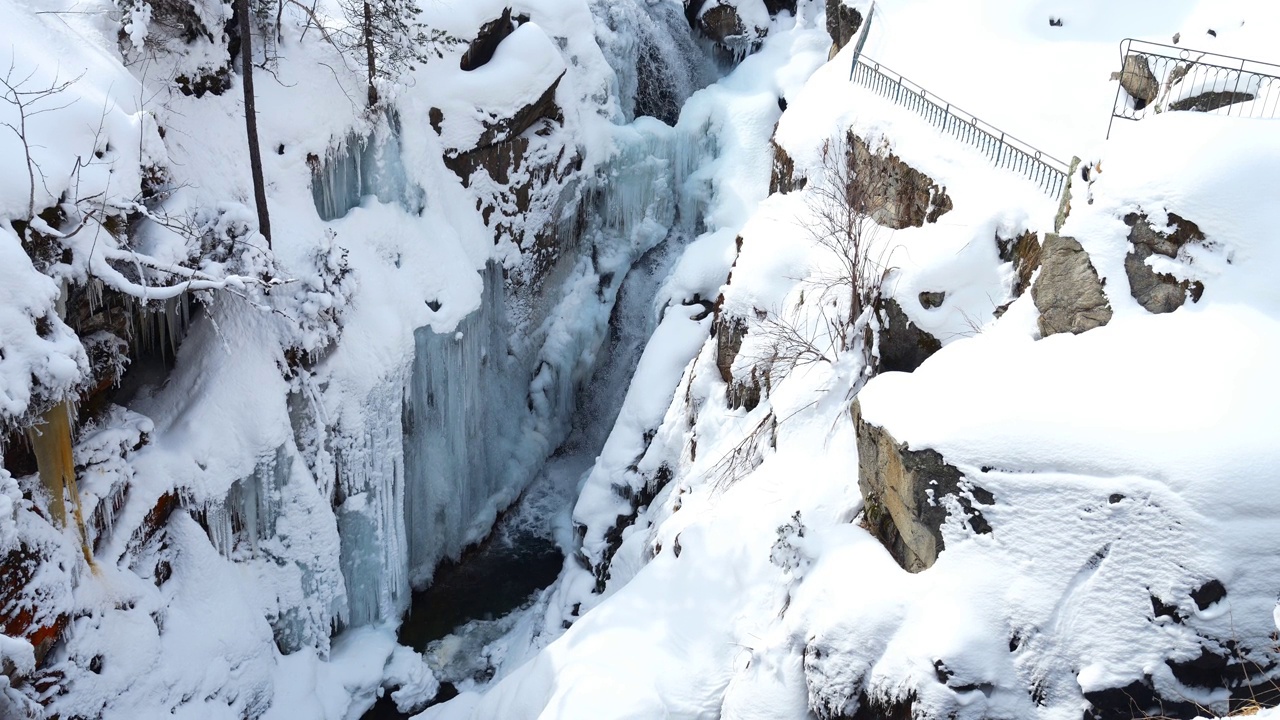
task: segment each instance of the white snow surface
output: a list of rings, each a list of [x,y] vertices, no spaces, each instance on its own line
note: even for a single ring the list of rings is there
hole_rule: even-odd
[[[902,108],[848,83],[850,48],[828,61],[822,2],[807,0],[771,21],[758,0],[736,3],[753,26],[769,28],[761,47],[721,81],[690,96],[674,129],[648,118],[625,126],[634,70],[609,66],[639,56],[614,34],[642,17],[639,4],[520,0],[509,7],[530,16],[484,68],[462,72],[455,47],[386,90],[399,112],[398,154],[378,169],[421,208],[375,196],[343,198],[352,209],[331,222],[317,215],[307,162],[339,155],[350,137],[388,137],[390,123],[362,112],[363,80],[289,8],[271,73],[258,72],[258,110],[274,230],[270,252],[255,231],[237,77],[224,95],[182,96],[171,79],[224,63],[223,39],[202,38],[187,47],[164,35],[147,5],[53,0],[0,0],[0,43],[13,47],[13,77],[40,89],[68,80],[27,141],[42,178],[28,182],[24,144],[0,127],[0,156],[12,170],[0,182],[0,419],[10,424],[90,382],[86,350],[59,314],[59,283],[99,278],[110,290],[153,301],[182,294],[173,273],[197,283],[203,307],[162,381],[139,381],[127,404],[78,438],[86,509],[104,508],[107,530],[87,568],[74,530],[50,526],[36,479],[0,470],[0,551],[22,542],[49,557],[29,585],[47,624],[60,612],[74,619],[48,663],[64,675],[47,708],[67,718],[357,718],[385,691],[408,713],[435,696],[438,678],[393,635],[414,581],[482,535],[567,433],[567,411],[602,351],[614,295],[628,268],[679,223],[695,235],[653,301],[662,314],[601,454],[583,477],[573,516],[589,571],[576,561],[511,626],[499,675],[420,718],[823,718],[851,712],[860,698],[913,701],[925,716],[1080,718],[1085,694],[1147,680],[1159,692],[1221,710],[1227,691],[1186,686],[1169,666],[1233,642],[1271,662],[1278,566],[1280,384],[1270,371],[1280,350],[1279,227],[1280,149],[1274,122],[1168,113],[1106,131],[1119,40],[1128,35],[1272,61],[1280,14],[1266,1],[882,0],[865,53],[1051,154],[1104,159],[1088,203],[1080,186],[1064,233],[1080,240],[1103,279],[1115,316],[1106,328],[1040,340],[1030,297],[1011,301],[1012,271],[999,261],[994,237],[1051,230],[1055,202]],[[867,379],[861,359],[823,335],[821,288],[832,262],[810,234],[810,192],[768,196],[772,138],[819,184],[822,144],[851,130],[945,186],[956,207],[933,225],[875,234],[875,247],[892,265],[885,291],[945,347],[915,372]],[[529,273],[518,247],[495,244],[477,209],[492,177],[465,188],[442,159],[543,93],[555,79],[564,124],[532,140],[538,153],[570,148],[607,204],[590,208],[592,241],[565,254],[543,289],[513,295],[508,345],[462,332],[464,319],[489,324],[494,276]],[[915,449],[933,448],[994,497],[983,536],[953,517],[943,529],[947,548],[931,570],[908,575],[855,520],[862,509],[850,402],[857,387],[864,416]],[[513,412],[471,434],[505,434],[493,487],[414,496],[402,418],[424,332],[469,360],[450,370],[473,380],[508,349]],[[732,371],[741,378],[769,348],[759,314],[787,315],[816,335],[829,357],[773,376],[759,407],[729,409],[707,305],[720,299],[720,312],[748,321],[749,334]],[[1131,300],[1124,268],[1130,211],[1162,228],[1170,212],[1196,222],[1208,240],[1152,267],[1206,286],[1200,302],[1154,317]],[[11,223],[62,200],[72,227],[70,259],[37,270]],[[23,712],[35,659],[29,642],[0,635],[1,711]],[[509,5],[498,0],[425,2],[427,24],[465,39]],[[211,259],[192,238],[153,222],[128,239],[106,232],[107,217],[143,211],[185,220],[236,250]],[[403,508],[416,497],[427,514],[449,504],[447,524],[409,529]],[[138,204],[150,165],[169,172],[166,194],[149,207]],[[229,17],[224,4],[197,2],[197,14],[216,31]],[[476,456],[458,454],[426,478],[460,477]],[[1203,609],[1190,594],[1215,579],[1229,594]],[[146,516],[168,497],[180,506],[158,530]],[[483,390],[455,387],[449,397],[472,411]],[[529,227],[560,221],[553,207],[536,207]],[[945,290],[944,306],[926,311],[916,297]],[[0,121],[18,121],[14,105],[0,102]],[[312,365],[290,366],[294,350],[312,354]],[[1153,617],[1153,596],[1179,615]],[[427,122],[432,107],[444,111],[439,134]]]

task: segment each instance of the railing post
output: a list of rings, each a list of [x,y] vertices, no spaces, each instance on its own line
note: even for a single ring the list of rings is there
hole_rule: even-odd
[[[859,38],[855,46],[853,56],[850,74],[850,79],[852,79],[853,73],[857,66],[867,38],[869,34],[872,19],[874,15],[875,7],[875,2],[873,1],[870,7]]]

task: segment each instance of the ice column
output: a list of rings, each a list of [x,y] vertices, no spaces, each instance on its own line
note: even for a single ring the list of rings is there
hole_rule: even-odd
[[[383,203],[399,202],[410,214],[421,213],[425,196],[424,191],[409,180],[404,164],[400,142],[401,127],[398,116],[392,115],[379,124],[371,136],[367,137],[354,132],[348,135],[337,149],[326,158],[321,166],[313,168],[312,193],[317,211],[322,220],[333,220],[346,215],[351,209],[360,205],[366,196],[373,196]]]
[[[407,480],[405,513],[411,577],[416,584],[425,581],[441,558],[457,554],[466,542],[477,540],[486,531],[496,509],[516,496],[525,480],[509,464],[527,413],[527,387],[522,384],[523,369],[509,348],[502,268],[490,262],[485,271],[484,291],[480,308],[462,320],[455,332],[437,333],[426,327],[415,332],[416,351],[404,408],[405,471]]]

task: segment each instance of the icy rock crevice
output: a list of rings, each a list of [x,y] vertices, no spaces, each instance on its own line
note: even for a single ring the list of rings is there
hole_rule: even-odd
[[[393,113],[380,120],[368,135],[352,131],[323,160],[313,155],[308,158],[312,173],[311,191],[317,212],[322,220],[328,221],[341,218],[371,195],[384,203],[398,202],[408,213],[419,213],[425,200],[423,190],[408,180],[400,142],[401,126],[398,114]]]
[[[593,13],[598,19],[597,38],[616,77],[616,93],[626,122],[642,116],[652,116],[670,125],[674,125],[685,102],[693,93],[715,81],[718,72],[708,48],[699,43],[692,34],[681,4],[672,1],[646,2],[627,0],[620,2],[597,2],[593,2]]]

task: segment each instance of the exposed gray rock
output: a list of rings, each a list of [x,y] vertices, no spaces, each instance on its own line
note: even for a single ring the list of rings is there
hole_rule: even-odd
[[[1168,109],[1176,111],[1187,111],[1210,112],[1233,104],[1255,100],[1255,95],[1247,92],[1219,91],[1217,92],[1206,92],[1168,104]]]
[[[942,455],[931,449],[911,450],[906,443],[900,443],[884,429],[863,420],[859,401],[854,400],[851,410],[855,426],[859,459],[859,487],[864,500],[866,525],[902,567],[910,572],[918,572],[931,567],[944,547],[942,526],[948,514],[942,498],[952,496],[959,501],[970,526],[978,533],[989,533],[992,529],[973,502],[990,505],[995,500],[990,493],[967,482],[959,470],[946,462]]]
[[[1041,271],[1030,291],[1040,315],[1038,323],[1042,337],[1064,332],[1079,333],[1107,324],[1113,313],[1103,289],[1103,284],[1087,253],[1075,239],[1047,233],[1042,250]]]
[[[1030,286],[1036,270],[1040,267],[1042,250],[1036,232],[1027,231],[1010,240],[997,235],[996,240],[1001,261],[1013,263],[1015,274],[1013,293],[1014,297],[1020,297]]]
[[[770,194],[777,193],[785,193],[803,189],[807,184],[807,178],[803,175],[797,174],[794,162],[785,149],[775,141],[770,142],[773,153],[773,162],[770,183]]]
[[[833,50],[839,52],[862,27],[863,17],[859,11],[844,4],[843,0],[826,0],[826,15],[827,31],[833,42]]]
[[[873,152],[861,138],[851,132],[847,136],[849,177],[861,186],[850,194],[862,206],[858,209],[870,215],[878,224],[894,229],[923,226],[926,222],[933,223],[954,207],[944,188],[939,187],[930,177],[912,167],[890,152]]]
[[[1159,92],[1159,84],[1151,70],[1146,56],[1139,54],[1130,54],[1125,57],[1122,70],[1111,74],[1111,80],[1118,80],[1125,91],[1134,101],[1134,110],[1141,110],[1154,101]]]
[[[722,380],[728,384],[727,400],[731,409],[744,408],[749,411],[755,408],[760,402],[767,377],[762,377],[763,371],[753,367],[747,378],[736,378],[731,370],[748,332],[747,324],[743,319],[725,314],[719,312],[713,324],[712,332],[716,340],[716,364]]]
[[[1174,213],[1169,213],[1169,223],[1176,228],[1172,234],[1160,233],[1152,228],[1145,215],[1137,213],[1131,213],[1124,218],[1125,223],[1131,227],[1129,238],[1133,248],[1125,258],[1125,269],[1129,280],[1131,294],[1144,308],[1153,313],[1168,313],[1184,305],[1189,294],[1194,301],[1198,301],[1203,291],[1203,286],[1200,282],[1180,281],[1172,275],[1155,272],[1146,262],[1153,254],[1175,259],[1184,245],[1195,242],[1203,242],[1205,237],[1196,224],[1184,219]]]
[[[935,309],[942,306],[945,301],[946,293],[943,291],[932,292],[927,291],[919,293],[918,298],[922,307],[926,309]]]
[[[934,353],[941,349],[941,342],[912,322],[897,301],[891,298],[882,298],[877,301],[875,309],[880,326],[878,348],[877,372],[895,371],[912,372]]]

